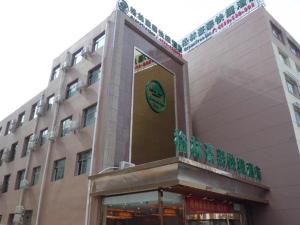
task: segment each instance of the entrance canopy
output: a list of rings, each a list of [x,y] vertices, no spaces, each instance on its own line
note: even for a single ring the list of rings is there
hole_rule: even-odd
[[[136,192],[159,189],[162,189],[183,194],[218,199],[233,199],[239,201],[262,203],[267,204],[268,202],[266,196],[269,190],[267,186],[255,182],[250,180],[243,179],[236,177],[230,173],[192,160],[181,157],[175,157],[148,163],[129,168],[96,175],[90,177],[93,183],[92,196],[105,196]]]

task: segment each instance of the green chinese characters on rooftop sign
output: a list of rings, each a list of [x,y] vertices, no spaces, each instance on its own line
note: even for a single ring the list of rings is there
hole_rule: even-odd
[[[232,153],[226,153],[223,149],[219,148],[215,149],[213,145],[211,144],[201,142],[198,138],[192,137],[190,141],[190,159],[200,162],[205,163],[211,166],[215,166],[220,169],[224,170],[243,178],[247,178],[261,183],[262,177],[261,172],[261,168],[249,162],[247,162],[243,159],[239,157],[235,157]],[[188,153],[188,149],[187,145],[188,141],[186,136],[183,131],[176,129],[174,133],[174,141],[177,153],[181,156],[187,157]]]

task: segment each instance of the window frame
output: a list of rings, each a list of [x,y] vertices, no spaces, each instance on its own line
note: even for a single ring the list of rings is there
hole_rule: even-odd
[[[38,103],[34,103],[31,108],[31,110],[29,120],[30,121],[38,117],[37,110],[38,112]]]
[[[78,79],[77,79],[73,81],[68,84],[66,90],[66,99],[68,99],[75,95],[77,92]],[[75,86],[71,88],[71,86],[73,86],[74,84]]]
[[[81,48],[72,54],[72,61],[71,65],[73,66],[79,64],[83,59],[82,53],[83,47],[81,47]],[[78,59],[79,57],[79,61]]]
[[[48,128],[49,127],[45,128],[44,129],[40,131],[40,137],[39,135],[40,140],[39,141],[41,142],[39,143],[41,147],[43,145],[47,142],[48,139],[48,136],[49,132]],[[46,130],[47,132],[46,136],[43,134]]]
[[[89,86],[95,83],[100,79],[101,75],[101,64],[100,64],[96,66],[90,70],[89,69],[87,82],[88,86]],[[94,73],[97,71],[99,71],[96,78],[95,79]]]
[[[24,111],[18,115],[17,127],[20,127],[24,124],[25,120],[25,111]]]
[[[58,66],[53,67],[53,68],[51,72],[51,76],[50,81],[56,80],[59,76],[60,72],[60,64],[56,65]]]
[[[97,103],[95,103],[91,105],[83,110],[83,127],[87,127],[92,125],[95,124],[97,116]],[[91,112],[89,113],[87,112],[91,109],[94,108],[93,115],[94,113],[94,121],[92,122],[87,122],[91,120],[89,119],[88,121],[88,115],[92,113]]]
[[[105,43],[106,35],[105,31],[104,31],[98,35],[93,39],[93,43],[92,47],[93,51],[94,52],[103,47],[104,47]],[[103,44],[99,46],[99,43],[102,43],[103,40]]]
[[[8,192],[10,180],[11,174],[6,174],[3,179],[3,184],[2,182],[3,186],[1,192],[4,193]]]
[[[289,58],[288,55],[287,55],[280,50],[278,51],[280,62],[281,62],[285,65],[289,67],[291,66],[291,63]]]
[[[278,40],[282,43],[285,44],[283,36],[283,34],[282,30],[277,27],[273,22],[269,22],[271,23],[272,35]]]
[[[48,111],[52,109],[50,108],[52,108],[54,104],[55,94],[53,94],[47,97],[47,109]],[[52,100],[53,98],[53,103],[51,104],[49,104],[51,98]]]
[[[77,153],[76,162],[76,167],[75,165],[76,170],[75,171],[75,176],[78,176],[89,173],[90,168],[91,164],[91,155],[92,151],[93,150],[89,149],[82,152]],[[85,155],[87,155],[87,157],[85,158],[81,158]],[[86,163],[86,166],[84,167],[83,166],[84,163]],[[82,168],[86,168],[84,169]]]
[[[14,161],[16,154],[18,146],[18,142],[14,142],[11,146],[11,151],[13,151],[12,154],[11,161]]]
[[[60,180],[64,178],[64,173],[66,161],[66,158],[60,158],[62,159],[55,160],[53,164],[52,176],[51,181],[56,181]],[[61,169],[62,167],[62,173],[59,177],[58,175],[59,169]],[[63,162],[63,166],[59,167],[58,167],[60,162]]]
[[[41,166],[37,166],[35,167],[34,167],[32,171],[31,186],[34,186],[38,184],[40,179],[41,171]]]
[[[21,189],[21,183],[23,179],[24,181],[25,177],[25,169],[24,169],[17,171],[17,173],[15,185],[15,190],[17,190]]]
[[[27,156],[27,155],[29,152],[29,143],[31,138],[33,134],[29,134],[31,135],[26,136],[24,139],[22,151],[21,156],[22,158]]]
[[[65,131],[66,128],[64,128],[64,122],[68,121],[72,122],[72,115],[65,118],[66,119],[61,120],[60,127],[60,137],[63,137],[70,133],[71,133],[70,129],[69,131],[67,130]]]

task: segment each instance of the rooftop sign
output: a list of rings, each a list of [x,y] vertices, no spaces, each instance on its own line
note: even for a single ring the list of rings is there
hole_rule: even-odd
[[[234,3],[225,9],[209,20],[204,24],[192,32],[180,41],[184,53],[187,53],[193,49],[197,46],[203,43],[211,38],[220,32],[230,27],[235,23],[256,10],[265,4],[263,0],[239,0]]]
[[[173,39],[168,35],[166,34],[148,19],[144,17],[144,15],[139,12],[134,8],[133,7],[128,5],[128,3],[124,0],[118,0],[117,5],[117,9],[121,11],[131,18],[145,29],[152,35],[156,37],[161,43],[172,51],[178,56],[182,56],[182,48],[180,44],[179,44]]]

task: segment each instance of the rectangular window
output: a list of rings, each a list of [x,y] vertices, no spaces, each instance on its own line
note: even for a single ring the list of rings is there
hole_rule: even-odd
[[[89,107],[84,110],[84,123],[83,125],[84,127],[94,124],[96,120],[96,105],[97,107],[96,103],[95,105]]]
[[[53,108],[54,100],[54,94],[52,95],[47,98],[47,110],[51,110],[52,106]]]
[[[282,33],[280,29],[276,27],[272,22],[271,24],[272,32],[273,36],[277,38],[277,39],[283,43],[284,43],[284,41]]]
[[[73,96],[77,92],[77,88],[78,80],[76,80],[71,83],[67,85],[66,98],[69,98]]]
[[[60,65],[57,65],[57,66],[53,68],[51,75],[51,81],[57,79],[59,75],[60,69]]]
[[[0,225],[2,220],[2,215],[0,215]]]
[[[64,159],[56,160],[54,163],[53,173],[52,176],[52,181],[55,181],[63,178],[64,176],[65,161],[65,157]]]
[[[100,48],[104,46],[105,40],[105,33],[103,33],[101,34],[94,39],[93,44],[93,51],[95,51]]]
[[[295,107],[294,108],[294,109],[296,120],[298,126],[300,126],[300,109]]]
[[[0,152],[0,167],[2,164],[2,159],[4,151],[4,149],[1,149]]]
[[[279,52],[279,57],[281,62],[288,66],[290,66],[290,62],[289,61],[288,56],[287,56],[283,53],[280,51]]]
[[[25,157],[29,152],[29,146],[30,138],[31,138],[33,134],[30,135],[26,137],[25,136],[22,152],[21,157]]]
[[[18,117],[17,125],[18,127],[22,126],[25,120],[25,111],[21,113],[20,113]]]
[[[35,185],[38,184],[41,170],[41,167],[39,166],[34,168],[33,169],[32,175],[32,179],[31,183],[33,187]]]
[[[18,142],[16,142],[12,144],[11,148],[11,152],[12,156],[11,155],[11,160],[12,162],[15,158],[15,157],[18,147]]]
[[[19,171],[18,170],[16,179],[15,188],[16,190],[20,189],[21,183],[21,181],[25,179],[25,169]]]
[[[23,221],[22,225],[32,225],[32,210],[26,210],[23,217]]]
[[[18,225],[13,222],[14,218],[14,214],[9,214],[8,223],[8,225]]]
[[[72,116],[69,117],[61,121],[60,131],[61,137],[62,137],[71,132],[70,127],[70,125],[72,121]]]
[[[84,48],[81,48],[81,49],[74,53],[72,57],[72,65],[75,65],[82,61],[83,57],[82,56],[82,49]]]
[[[74,174],[79,175],[84,174],[89,172],[91,159],[91,150],[87,150],[89,151],[82,152],[77,154],[77,158],[76,173]]]
[[[290,51],[297,57],[300,57],[300,53],[299,49],[294,43],[289,40],[288,41],[290,47]]]
[[[4,178],[3,182],[2,193],[4,193],[8,191],[10,177],[10,173],[9,175],[5,175]]]
[[[43,129],[40,133],[40,145],[41,145],[45,144],[48,138],[48,128]]]
[[[88,85],[91,85],[98,81],[100,77],[101,71],[101,65],[98,66],[89,71],[88,76]]]
[[[30,116],[29,120],[35,119],[37,116],[37,109],[38,111],[37,103],[36,103],[32,105]]]
[[[300,76],[300,66],[296,65],[297,75]]]
[[[6,127],[4,135],[7,135],[11,133],[10,128],[11,121],[8,121]]]

